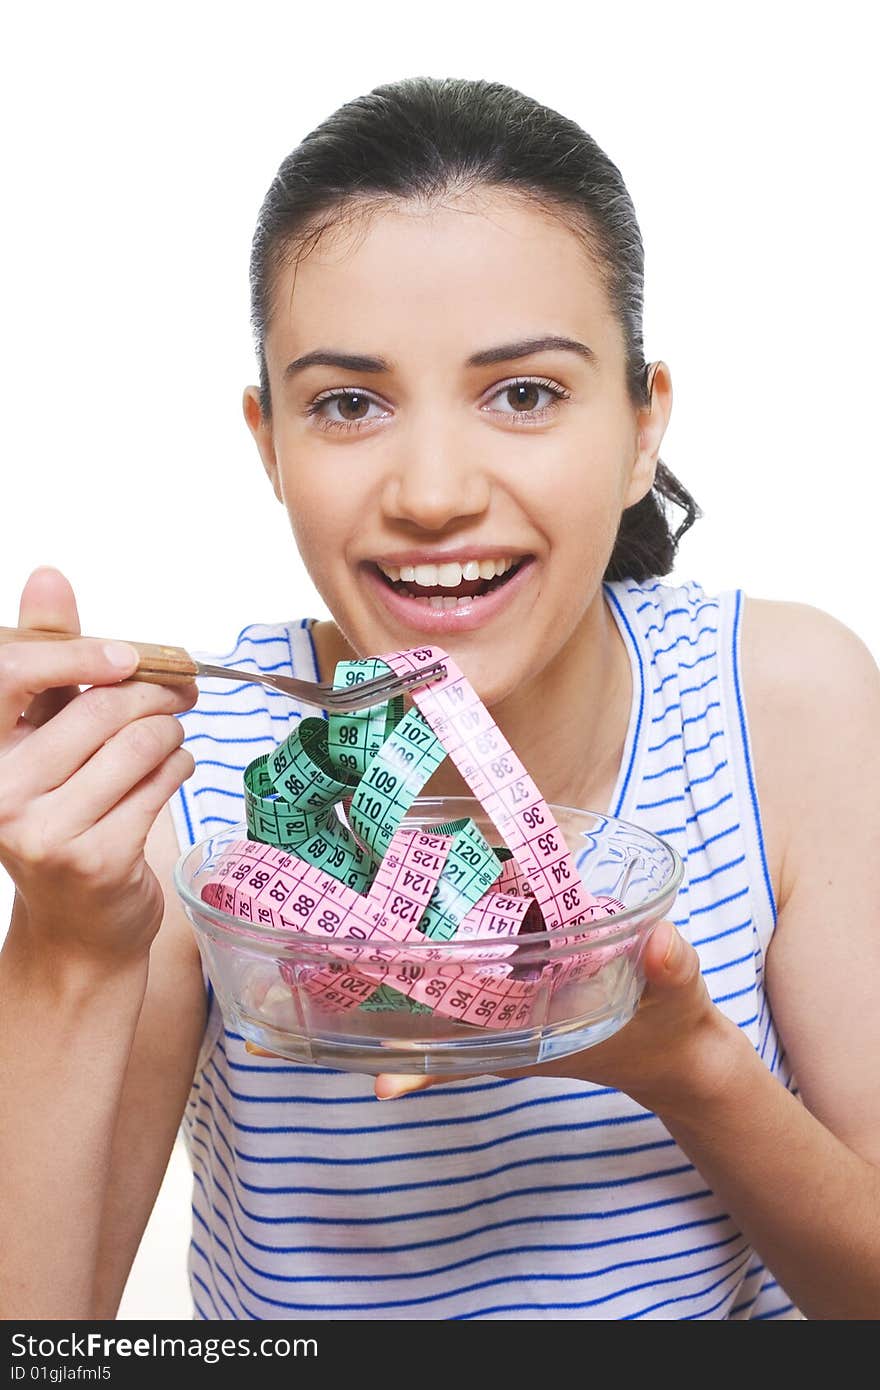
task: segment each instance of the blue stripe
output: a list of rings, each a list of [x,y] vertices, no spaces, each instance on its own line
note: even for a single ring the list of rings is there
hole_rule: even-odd
[[[767,1312],[755,1314],[753,1320],[763,1320],[781,1316],[789,1312],[794,1310],[794,1305],[790,1301],[780,1307]]]
[[[190,1246],[204,1261],[215,1277],[215,1288],[216,1286],[216,1273],[212,1262],[195,1240],[191,1237]],[[219,1298],[228,1312],[231,1318],[237,1317],[233,1308],[217,1287],[216,1291]],[[192,1277],[196,1279],[208,1294],[216,1313],[216,1305],[208,1285],[197,1276],[194,1271]]]
[[[707,816],[721,805],[732,799],[732,792],[728,792],[717,801],[708,807],[701,808],[692,815],[687,818],[686,824],[690,824],[703,817]]]
[[[310,1212],[284,1216],[269,1216],[246,1208],[236,1192],[236,1204],[248,1219],[261,1224],[283,1225],[304,1224],[340,1226],[371,1226],[409,1222],[421,1222],[439,1217],[461,1215],[503,1202],[539,1195],[543,1196],[582,1192],[593,1184],[573,1183],[516,1189],[492,1194],[454,1206],[407,1212],[383,1212],[375,1216],[359,1217],[347,1212],[342,1219],[318,1216]],[[714,1195],[706,1189],[693,1192],[683,1192],[670,1197],[608,1210],[593,1210],[579,1217],[573,1217],[570,1212],[556,1216],[544,1212],[528,1218],[511,1218],[507,1224],[518,1224],[519,1220],[538,1221],[542,1224],[555,1220],[586,1219],[594,1220],[611,1219]],[[214,1157],[234,1186],[248,1187],[231,1171],[218,1151],[214,1150]],[[693,1178],[698,1176],[690,1164],[685,1164],[681,1168],[665,1171],[661,1176],[677,1176],[687,1172]],[[191,1143],[210,1152],[209,1146],[196,1135],[191,1133],[189,1139]],[[624,1186],[647,1179],[648,1175],[619,1184],[608,1182],[605,1187]],[[216,1135],[230,1147],[221,1132]],[[263,1189],[277,1194],[279,1189]],[[348,1195],[348,1189],[342,1189],[343,1195]],[[466,1232],[467,1238],[476,1233]]]
[[[676,680],[678,676],[678,671],[673,671],[668,674],[660,681],[659,685],[653,688],[652,693],[655,695],[661,693],[663,686],[671,680]]]
[[[743,955],[732,960],[728,961],[709,967],[704,967],[701,972],[705,976],[727,970],[745,962],[754,960],[754,951],[749,951]]]
[[[691,887],[699,883],[708,881],[720,874],[740,865],[746,861],[744,853],[737,858],[717,867],[709,873],[703,875],[690,878],[689,882]]]
[[[549,1164],[580,1163],[591,1157],[606,1157],[601,1154],[549,1154],[508,1162],[487,1170],[399,1183],[379,1183],[358,1187],[353,1186],[331,1187],[310,1184],[270,1185],[251,1183],[239,1174],[239,1185],[244,1191],[273,1197],[310,1195],[319,1197],[340,1196],[349,1198],[364,1197],[371,1200],[378,1196],[426,1190],[439,1190],[483,1181],[522,1169],[533,1169]],[[529,1189],[529,1193],[543,1193],[560,1190],[593,1191],[613,1191],[644,1183],[677,1176],[691,1171],[691,1165],[686,1163],[634,1175],[580,1182],[568,1185]],[[646,1145],[646,1149],[673,1148],[675,1142],[670,1139]],[[502,1193],[483,1197],[482,1202],[487,1205],[495,1200],[507,1200],[513,1193]],[[607,1157],[617,1156],[616,1151],[608,1150]]]
[[[498,1255],[529,1253],[557,1253],[565,1251],[596,1251],[658,1239],[721,1224],[717,1215],[689,1222],[597,1240],[560,1243],[529,1244],[501,1249],[494,1245],[480,1252],[428,1270],[413,1270],[411,1261],[406,1262],[406,1278],[427,1277],[492,1260]],[[376,1245],[354,1246],[347,1244],[340,1246],[312,1245],[278,1246],[256,1241],[243,1230],[235,1213],[235,1206],[220,1183],[217,1188],[232,1214],[232,1224],[215,1202],[209,1200],[203,1179],[196,1173],[196,1181],[212,1211],[248,1246],[258,1251],[277,1256],[315,1255],[335,1257],[365,1256],[374,1259],[376,1252]],[[503,1229],[530,1224],[542,1224],[541,1218],[533,1217],[490,1224],[476,1231],[435,1239],[391,1245],[383,1241],[382,1249],[385,1254],[404,1254],[455,1244],[475,1236],[496,1233]],[[399,1272],[355,1277],[380,1281],[401,1277]],[[732,1235],[699,1249],[708,1249],[723,1245],[739,1236],[735,1230]],[[646,1257],[629,1263],[649,1263],[661,1257]],[[592,1214],[574,1216],[574,1220],[592,1220]],[[551,1219],[562,1221],[568,1217],[557,1216]],[[671,1258],[680,1252],[672,1252]]]
[[[247,636],[251,629],[262,625],[258,624],[250,624],[241,631],[232,650],[227,653],[219,655],[204,652],[192,654],[198,659],[204,659],[210,664],[222,664],[235,658],[244,642],[252,646],[262,646],[288,640],[283,636],[274,636],[259,638],[252,638]]]
[[[715,766],[711,772],[706,775],[689,779],[688,786],[688,790],[692,789],[694,786],[701,785],[712,779],[721,771],[728,766],[726,758],[719,764]]]
[[[777,921],[777,907],[768,869],[762,825],[753,773],[740,680],[738,651],[742,602],[742,591],[737,591],[736,597],[731,657],[733,676],[739,719],[740,734],[752,808],[758,840],[765,885],[773,922]]]
[[[225,719],[238,718],[249,718],[261,714],[267,716],[271,721],[288,723],[291,716],[287,713],[275,715],[271,714],[266,706],[259,706],[249,710],[210,710],[201,708],[183,712],[179,717],[184,720],[188,714],[198,714],[199,718],[221,718]],[[241,688],[251,689],[250,686]]]
[[[180,805],[182,809],[190,845],[193,846],[196,840],[195,832],[193,826],[193,821],[188,807],[185,783],[182,783],[174,795],[178,796]]]
[[[717,658],[717,652],[713,651],[697,658],[692,662],[679,661],[678,664],[681,669],[693,670],[699,665],[708,660],[713,660]]]
[[[754,981],[748,985],[735,991],[726,994],[715,996],[712,1000],[716,1005],[749,995],[754,994]],[[756,1021],[753,1019],[748,1022]]]
[[[638,810],[645,810],[676,803],[684,802],[686,798],[682,795],[675,795],[655,802],[647,803],[639,803],[636,808]]]
[[[210,1063],[233,1098],[254,1103],[286,1103],[324,1105],[363,1104],[378,1105],[373,1092],[368,1095],[352,1097],[319,1097],[302,1094],[266,1096],[241,1093],[233,1090],[217,1066],[216,1060],[212,1056]],[[466,1095],[518,1085],[517,1078],[498,1079],[488,1085],[474,1085],[470,1086],[452,1085],[444,1086],[444,1094],[449,1095]],[[428,1091],[416,1091],[407,1097],[407,1105],[414,1102],[437,1099]]]
[[[713,1195],[707,1188],[630,1208],[623,1208],[610,1212],[588,1212],[542,1213],[510,1218],[476,1227],[451,1235],[391,1246],[383,1238],[382,1249],[389,1253],[409,1252],[461,1244],[465,1241],[528,1225],[551,1225],[555,1223],[600,1221],[708,1198]],[[305,1224],[346,1227],[350,1224],[372,1224],[368,1218],[357,1218],[354,1222],[313,1216],[271,1217],[251,1212],[245,1208],[237,1194],[232,1201],[219,1179],[212,1175],[212,1184],[227,1203],[234,1217],[236,1229],[247,1244],[264,1251],[278,1251],[283,1254],[375,1255],[376,1244],[360,1247],[345,1244],[339,1247],[310,1246],[274,1247],[254,1241],[242,1229],[234,1215],[236,1207],[249,1220],[258,1224]],[[638,1242],[670,1233],[682,1232],[704,1225],[722,1224],[729,1219],[722,1214],[657,1230],[635,1232],[590,1243],[593,1248]],[[194,1178],[207,1200],[205,1180],[194,1170]],[[218,1155],[218,1160],[234,1184],[234,1179]]]
[[[652,718],[651,723],[654,724],[661,722],[670,714],[680,709],[680,703],[674,703],[665,707],[663,713]]]
[[[210,1289],[205,1282],[198,1274],[193,1271],[191,1277],[200,1287],[202,1287],[207,1295],[213,1310],[213,1317],[219,1320],[220,1316],[218,1312]],[[202,1318],[208,1320],[208,1316],[200,1307],[194,1298],[193,1300],[196,1310]]]
[[[693,854],[704,851],[712,844],[741,828],[738,822],[733,825],[707,838],[702,842],[689,847],[689,854]]]
[[[683,771],[683,764],[679,763],[678,764],[670,765],[663,769],[657,772],[648,774],[648,773],[643,774],[642,780],[645,782],[658,779],[671,773]]]
[[[612,814],[618,817],[625,800],[639,751],[645,704],[645,678],[644,667],[638,642],[616,594],[605,585],[605,595],[616,611],[630,641],[632,651],[635,655],[639,674],[638,711],[630,758],[616,804]]]
[[[686,687],[681,687],[680,692],[681,696],[692,693],[700,693],[713,683],[718,681],[719,677],[717,672],[704,681],[694,686]]]
[[[703,1269],[676,1276],[668,1276],[660,1280],[648,1281],[610,1292],[597,1298],[573,1302],[533,1303],[512,1304],[487,1307],[459,1315],[454,1320],[466,1320],[501,1313],[536,1311],[563,1311],[594,1307],[634,1293],[656,1287],[658,1283],[666,1284],[679,1283],[727,1266],[737,1257],[736,1253],[722,1261]],[[709,1286],[676,1299],[666,1300],[619,1319],[629,1320],[643,1316],[652,1311],[673,1302],[689,1301],[703,1296],[713,1291],[728,1280],[730,1276],[724,1276]]]
[[[218,744],[226,745],[231,744],[239,745],[259,743],[266,744],[269,752],[275,746],[273,740],[267,735],[261,735],[250,737],[239,737],[221,738],[205,733],[194,733],[184,738],[184,743],[188,743],[202,739]]]
[[[498,1277],[443,1291],[411,1298],[376,1301],[365,1303],[298,1303],[262,1294],[238,1274],[238,1284],[261,1302],[276,1307],[290,1308],[304,1311],[339,1312],[355,1312],[406,1307],[421,1306],[458,1297],[498,1285],[543,1280],[564,1282],[590,1277],[573,1271],[569,1274],[533,1273],[522,1273],[505,1277]],[[560,1304],[546,1305],[552,1307],[594,1306],[641,1290],[685,1281],[727,1266],[739,1257],[739,1252],[734,1252],[723,1260],[701,1269],[678,1275],[671,1275],[623,1288],[580,1304]],[[234,1268],[232,1254],[225,1242],[214,1233],[214,1244],[225,1252]],[[215,1269],[235,1289],[235,1284],[219,1263]],[[193,1238],[191,1246],[208,1263],[205,1253]],[[716,1285],[702,1292],[710,1292]]]
[[[282,1155],[256,1155],[234,1148],[236,1158],[254,1164],[307,1164],[317,1166],[345,1166],[366,1167],[379,1164],[428,1160],[485,1152],[502,1144],[558,1133],[580,1133],[605,1124],[600,1120],[541,1127],[515,1132],[470,1145],[421,1150],[397,1151],[353,1157],[306,1154]],[[467,1176],[440,1180],[418,1185],[436,1186],[453,1185],[463,1181],[480,1181],[513,1168],[548,1162],[600,1160],[615,1157],[626,1157],[651,1150],[674,1147],[674,1140],[670,1138],[617,1148],[607,1148],[577,1154],[533,1157]],[[353,1195],[373,1190],[353,1188]]]
[[[673,650],[683,642],[689,645],[694,646],[698,645],[701,638],[708,634],[717,634],[718,630],[717,627],[705,626],[698,630],[695,637],[691,637],[686,634],[681,634],[668,646],[664,648],[655,648],[654,653],[655,657],[664,655]],[[715,653],[710,653],[710,657]],[[683,665],[686,663],[679,663]]]
[[[519,1274],[489,1279],[422,1296],[365,1302],[326,1303],[296,1302],[273,1297],[254,1288],[238,1273],[237,1278],[240,1285],[261,1302],[271,1306],[306,1312],[329,1312],[348,1313],[424,1306],[465,1296],[500,1285],[547,1281],[571,1282],[592,1276],[578,1272],[559,1274],[537,1272]],[[608,1293],[580,1303],[561,1303],[526,1305],[521,1307],[556,1308],[592,1307],[662,1284],[679,1283],[728,1266],[738,1255],[733,1253],[724,1260],[700,1269],[677,1275],[667,1275],[658,1280],[649,1280]],[[216,1243],[226,1250],[224,1243],[215,1237]],[[719,1280],[709,1288],[716,1288],[724,1280]],[[465,1318],[482,1314],[466,1314]],[[693,1293],[690,1298],[701,1296]]]
[[[397,1269],[387,1273],[346,1273],[342,1282],[338,1274],[315,1274],[275,1273],[252,1263],[238,1246],[236,1235],[246,1240],[237,1223],[233,1224],[216,1204],[211,1204],[211,1210],[229,1233],[233,1251],[240,1263],[257,1276],[273,1283],[294,1284],[335,1284],[340,1282],[356,1284],[378,1284],[402,1280],[409,1281],[431,1279],[482,1263],[487,1260],[551,1253],[581,1253],[593,1250],[602,1243],[592,1242],[565,1244],[530,1244],[494,1249],[427,1269]],[[714,1252],[742,1238],[738,1231],[721,1239],[697,1246],[686,1246],[663,1254],[625,1260],[576,1273],[543,1273],[524,1276],[519,1272],[472,1286],[477,1288],[527,1277],[545,1279],[596,1279],[626,1269],[663,1264],[701,1254]],[[192,1214],[210,1235],[212,1229],[203,1215],[194,1208]],[[343,1248],[328,1252],[335,1255],[353,1253]],[[364,1249],[363,1254],[374,1256],[376,1252],[373,1247]],[[432,1296],[438,1298],[451,1296],[447,1290]],[[278,1253],[274,1247],[262,1247],[268,1251]],[[471,1289],[458,1289],[457,1293],[469,1292]],[[388,1247],[383,1245],[383,1252],[388,1254]]]
[[[322,679],[319,667],[318,659],[312,631],[312,624],[310,620],[304,619],[301,626],[307,634],[313,663],[313,677],[316,682]]]
[[[657,745],[649,746],[646,750],[647,753],[659,752],[670,743],[681,739],[682,735],[680,731],[676,731],[668,736],[663,742]]]
[[[691,909],[691,916],[698,916],[715,910],[746,895],[750,890],[746,887],[722,899],[698,908]]]
[[[682,727],[704,720],[712,710],[720,708],[720,701],[712,701],[707,704],[704,710],[700,713],[689,717],[682,720]]]

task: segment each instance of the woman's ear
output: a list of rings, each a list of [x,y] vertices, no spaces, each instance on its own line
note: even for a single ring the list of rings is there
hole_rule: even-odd
[[[271,424],[271,420],[264,417],[261,406],[259,389],[255,386],[247,386],[243,396],[243,411],[246,422],[255,440],[264,468],[271,483],[278,501],[284,504]]]
[[[671,413],[672,403],[672,384],[669,369],[663,361],[648,364],[648,381],[649,403],[639,409],[637,419],[638,423],[637,448],[623,504],[624,509],[631,507],[647,495],[654,482],[659,452]]]

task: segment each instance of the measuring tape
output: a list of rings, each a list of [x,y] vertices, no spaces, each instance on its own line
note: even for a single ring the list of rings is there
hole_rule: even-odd
[[[510,961],[525,933],[579,926],[616,914],[624,904],[587,893],[557,823],[533,781],[457,665],[441,648],[423,648],[337,665],[333,688],[347,687],[391,670],[403,675],[441,660],[447,669],[443,679],[412,691],[416,707],[404,713],[401,697],[355,713],[303,719],[275,751],[253,760],[244,773],[246,819],[250,838],[227,847],[200,893],[205,902],[250,923],[307,934],[301,962],[280,965],[283,978],[329,1011],[391,1008],[433,1012],[478,1026],[525,1027],[537,997],[596,972],[611,959],[635,949],[633,939],[591,949],[525,972]],[[448,753],[506,843],[493,849],[469,817],[420,831],[402,824],[412,802]],[[611,924],[563,937],[574,948],[615,932]],[[493,944],[468,951],[466,963],[442,944],[473,937]],[[317,950],[321,964],[307,964],[311,949]]]

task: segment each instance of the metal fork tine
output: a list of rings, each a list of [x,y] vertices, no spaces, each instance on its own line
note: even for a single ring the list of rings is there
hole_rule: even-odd
[[[351,687],[329,692],[327,696],[327,707],[354,711],[382,701],[417,686],[428,684],[446,674],[446,669],[441,661],[431,666],[402,676],[393,673],[387,676],[380,676]]]
[[[251,672],[193,662],[198,675],[239,680],[265,686],[317,707],[335,711],[352,712],[378,704],[398,694],[440,678],[446,674],[446,668],[442,662],[400,676],[392,672],[352,686],[334,690],[330,685],[264,672]],[[167,675],[154,676],[138,667],[138,676],[142,679],[169,680]]]

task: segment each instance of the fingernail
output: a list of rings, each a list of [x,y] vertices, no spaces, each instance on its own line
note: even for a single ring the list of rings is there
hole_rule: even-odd
[[[139,657],[135,649],[126,643],[113,641],[104,644],[103,649],[106,658],[111,665],[122,670],[133,670],[137,664]]]
[[[669,927],[669,942],[663,959],[664,968],[668,970],[672,968],[678,951],[679,941],[678,933],[673,927]]]
[[[387,1100],[396,1098],[421,1088],[423,1084],[420,1078],[394,1077],[385,1076],[379,1078],[376,1085],[376,1097],[380,1100]]]

